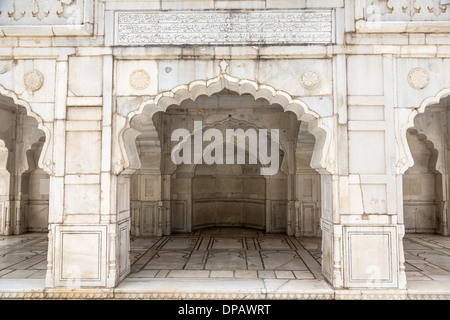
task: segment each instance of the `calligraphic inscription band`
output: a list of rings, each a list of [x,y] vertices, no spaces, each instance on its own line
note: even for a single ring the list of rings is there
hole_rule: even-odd
[[[115,45],[243,45],[266,44],[322,44],[333,43],[334,34],[333,27],[333,10],[312,10],[260,11],[172,11],[168,12],[154,11],[116,11],[115,16]]]

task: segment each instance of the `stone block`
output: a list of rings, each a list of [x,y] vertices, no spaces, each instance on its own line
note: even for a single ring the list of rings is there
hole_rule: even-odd
[[[305,8],[306,4],[306,0],[266,0],[266,7],[275,9],[282,8]]]
[[[383,63],[381,55],[351,55],[347,57],[348,91],[348,95],[368,95],[370,96],[383,95],[384,91],[383,86]]]
[[[382,131],[349,131],[349,167],[350,173],[369,174],[382,174],[386,172],[385,149],[385,133]]]
[[[72,131],[66,133],[66,173],[80,173],[78,174],[96,173],[100,173],[101,153],[101,133],[97,131],[86,132],[80,131]]]
[[[276,89],[285,91],[294,96],[316,96],[331,95],[332,91],[332,81],[331,60],[325,59],[302,59],[300,60],[260,60],[257,67],[257,80],[261,83],[271,85]],[[274,77],[273,74],[283,74],[283,77]],[[306,72],[312,70],[312,74]]]
[[[417,108],[422,101],[427,98],[432,97],[443,88],[444,77],[443,68],[443,59],[431,59],[409,58],[402,58],[397,60],[398,96],[398,107],[412,107]],[[409,81],[408,78],[412,70],[419,69],[421,73],[425,72],[423,76],[413,82]],[[418,86],[415,89],[412,85]]]
[[[103,63],[102,57],[97,57],[90,56],[86,57],[69,57],[69,71],[68,94],[75,96],[86,96],[93,97],[102,95],[102,85]]]
[[[306,7],[309,8],[324,8],[343,7],[344,5],[344,0],[319,0],[321,1],[313,0],[306,0]]]
[[[206,80],[214,77],[214,61],[192,60],[181,60],[165,61],[158,61],[158,72],[159,92],[171,90],[177,86],[191,83],[192,81],[199,80]]]
[[[100,185],[69,185],[65,184],[65,205],[64,209],[66,214],[99,214],[100,208]]]
[[[164,10],[177,10],[186,9],[190,10],[195,9],[213,9],[214,7],[214,0],[192,0],[194,1],[188,0],[162,0],[161,3],[161,9]]]
[[[261,0],[246,0],[242,1],[236,0],[215,0],[214,3],[214,7],[217,9],[261,9],[265,8],[265,1]]]
[[[116,60],[116,89],[115,93],[119,96],[146,95],[155,95],[158,91],[158,70],[156,61],[142,60]]]

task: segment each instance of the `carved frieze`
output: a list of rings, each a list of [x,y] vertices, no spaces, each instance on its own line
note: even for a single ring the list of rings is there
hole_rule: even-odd
[[[84,0],[2,0],[0,3],[0,25],[62,25],[67,24],[71,25],[80,24],[83,22],[83,10]]]
[[[378,21],[448,21],[450,18],[450,10],[448,6],[450,4],[445,0],[366,0],[366,20],[375,22]]]
[[[327,43],[332,43],[334,35],[333,28],[333,10],[290,10],[288,11],[156,11],[116,11],[115,16],[115,44],[120,45],[200,45],[204,44],[225,45],[280,44]]]

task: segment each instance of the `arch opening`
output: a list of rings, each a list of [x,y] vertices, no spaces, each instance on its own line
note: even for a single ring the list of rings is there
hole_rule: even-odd
[[[49,194],[49,176],[40,166],[41,155],[46,142],[46,134],[39,122],[39,117],[31,114],[26,106],[18,105],[13,97],[1,96],[0,101],[0,214],[0,234],[4,235],[19,234],[27,232],[48,232]]]
[[[403,215],[406,233],[435,233],[443,235],[449,235],[449,212],[448,208],[449,190],[449,175],[450,165],[448,159],[450,148],[449,139],[450,129],[448,124],[450,120],[450,96],[445,94],[446,90],[442,90],[436,97],[425,100],[420,107],[410,118],[409,127],[406,132],[406,138],[408,145],[411,159],[409,165],[409,169],[403,174]]]
[[[297,212],[303,195],[308,198],[307,214],[314,216],[312,225],[307,228],[311,237],[321,234],[317,216],[320,210],[320,176],[310,165],[316,138],[308,132],[308,125],[304,122],[299,122],[296,114],[285,111],[281,105],[273,104],[262,98],[257,98],[250,94],[241,94],[225,89],[210,96],[200,95],[195,100],[187,99],[178,104],[168,105],[164,112],[153,113],[152,118],[140,122],[141,134],[136,137],[136,148],[139,154],[140,167],[131,177],[131,216],[132,235],[145,236],[153,236],[178,232],[191,232],[195,229],[212,226],[243,226],[263,229],[267,232],[285,232],[289,234],[301,235],[303,230]],[[261,150],[255,153],[259,163],[250,164],[249,160],[255,152],[250,145],[250,137],[246,137],[244,150],[246,163],[236,163],[237,155],[234,155],[234,163],[226,164],[226,152],[227,148],[226,135],[227,129],[239,129],[245,132],[277,128],[279,132],[279,167],[274,175],[261,175],[261,160],[258,156]],[[201,163],[177,164],[171,161],[171,152],[180,140],[172,141],[171,135],[174,130],[184,127],[193,138],[195,134],[194,121],[203,122],[202,134],[212,129],[223,134],[223,164],[209,164]],[[203,140],[202,148],[204,154],[205,147],[214,144],[214,140]],[[188,144],[195,156],[194,137]],[[297,192],[297,181],[302,183]],[[271,156],[272,150],[264,150]]]

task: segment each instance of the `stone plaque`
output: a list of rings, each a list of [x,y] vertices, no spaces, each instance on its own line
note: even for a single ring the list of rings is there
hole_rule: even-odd
[[[254,45],[275,44],[279,45],[286,44],[324,44],[333,43],[334,35],[333,10],[301,10],[225,11],[115,11],[115,45]]]

